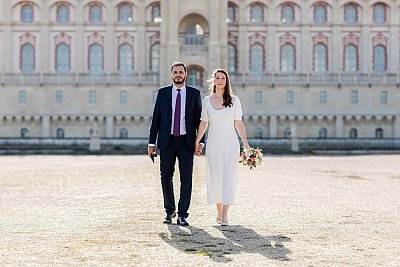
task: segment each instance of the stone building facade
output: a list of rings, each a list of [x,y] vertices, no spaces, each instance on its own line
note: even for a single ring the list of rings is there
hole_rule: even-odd
[[[283,138],[295,135],[300,138],[352,138],[391,139],[400,137],[400,1],[361,1],[257,0],[160,0],[2,0],[0,4],[0,138],[87,138],[95,131],[103,138],[147,138],[157,88],[171,82],[169,67],[176,59],[188,65],[188,83],[198,87],[205,96],[208,92],[207,79],[214,69],[220,67],[228,69],[232,80],[234,93],[241,99],[244,111],[244,120],[250,138]]]

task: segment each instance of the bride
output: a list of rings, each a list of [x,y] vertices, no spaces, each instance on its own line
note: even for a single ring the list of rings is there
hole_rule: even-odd
[[[213,74],[213,78],[210,87],[211,94],[205,97],[202,104],[202,111],[201,120],[195,145],[197,150],[201,149],[199,143],[209,125],[206,153],[207,200],[207,204],[216,204],[218,214],[216,222],[224,226],[228,225],[228,213],[229,205],[234,204],[235,197],[237,189],[240,146],[236,131],[242,140],[245,149],[249,149],[245,128],[242,119],[242,112],[240,100],[237,96],[232,95],[232,92],[228,73],[223,69],[216,69]]]

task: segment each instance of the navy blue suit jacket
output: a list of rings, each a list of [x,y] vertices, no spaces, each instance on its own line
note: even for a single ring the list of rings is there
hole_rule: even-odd
[[[172,114],[172,84],[159,89],[154,107],[152,120],[149,137],[149,144],[156,144],[156,138],[158,148],[165,149],[168,145],[171,134]],[[201,96],[199,90],[193,87],[186,85],[186,93],[185,116],[186,135],[188,147],[193,151],[195,150],[195,142],[198,128],[200,123],[202,104]],[[204,135],[201,141],[204,144]]]

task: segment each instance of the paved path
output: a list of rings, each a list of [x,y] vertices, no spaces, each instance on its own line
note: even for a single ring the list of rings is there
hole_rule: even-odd
[[[185,228],[173,224],[169,226],[162,224],[163,210],[158,167],[145,156],[0,156],[0,266],[212,266],[216,265],[233,266],[400,266],[400,156],[378,156],[315,157],[311,156],[266,156],[264,165],[253,171],[241,168],[237,205],[230,209],[230,227],[220,227],[214,223],[216,214],[214,207],[205,205],[205,157],[196,158],[194,174],[194,188],[189,219],[191,227]]]

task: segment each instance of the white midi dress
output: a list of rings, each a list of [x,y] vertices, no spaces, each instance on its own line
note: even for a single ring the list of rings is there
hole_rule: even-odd
[[[238,178],[238,173],[240,150],[240,146],[234,123],[235,120],[242,120],[242,111],[240,101],[236,96],[232,96],[232,100],[233,106],[218,110],[214,109],[211,104],[210,95],[203,99],[201,120],[209,122],[208,135],[206,146],[206,167],[207,189],[207,204],[214,204],[221,203],[225,205],[234,204],[237,190]]]

